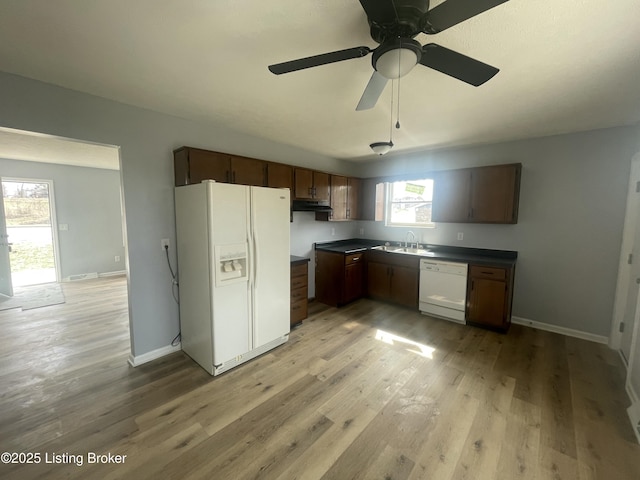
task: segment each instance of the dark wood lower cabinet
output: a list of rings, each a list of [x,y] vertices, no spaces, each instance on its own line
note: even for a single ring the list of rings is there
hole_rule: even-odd
[[[368,296],[410,307],[417,308],[418,304],[419,272],[419,257],[390,254],[382,252],[371,251],[367,253],[369,257],[367,264],[367,290]]]
[[[315,299],[320,302],[335,307],[343,305],[362,297],[363,293],[364,253],[346,254],[316,250],[316,284]]]
[[[291,262],[291,283],[290,287],[291,291],[290,326],[293,327],[300,324],[308,315],[308,259],[301,259]]]
[[[488,328],[504,331],[508,330],[511,322],[511,311],[514,271],[514,267],[499,267],[476,265],[469,265],[469,273],[467,299],[467,310],[466,315],[467,323]]]

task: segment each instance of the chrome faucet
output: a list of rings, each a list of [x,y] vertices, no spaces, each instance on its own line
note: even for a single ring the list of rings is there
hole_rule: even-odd
[[[405,248],[409,247],[409,236],[410,234],[412,238],[415,243],[416,237],[413,231],[408,231],[405,239]]]

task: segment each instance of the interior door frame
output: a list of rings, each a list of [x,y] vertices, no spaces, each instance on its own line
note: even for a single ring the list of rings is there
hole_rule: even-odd
[[[6,219],[3,199],[0,203],[0,254],[2,257],[0,261],[0,298],[9,297],[13,297],[13,284],[11,270],[10,251],[10,247],[8,239],[8,235],[6,229]],[[1,181],[3,177],[0,177],[0,195],[4,196],[2,185]]]
[[[4,181],[8,182],[25,183],[39,183],[48,185],[49,197],[49,212],[51,224],[51,229],[53,246],[54,266],[57,283],[61,283],[60,253],[58,233],[58,226],[56,214],[54,182],[50,179],[40,179],[21,177],[4,177],[0,177],[0,182]],[[4,203],[4,194],[2,200]]]
[[[640,220],[640,194],[636,190],[637,183],[640,179],[640,152],[637,152],[631,160],[626,208],[617,280],[612,321],[609,339],[609,347],[620,352],[622,336],[620,326],[624,319],[629,282],[635,281],[631,278],[631,266],[628,262],[635,242],[640,240],[635,238],[637,224]],[[628,360],[621,356],[626,365]],[[640,262],[640,258],[632,260]],[[636,309],[636,317],[639,310]]]

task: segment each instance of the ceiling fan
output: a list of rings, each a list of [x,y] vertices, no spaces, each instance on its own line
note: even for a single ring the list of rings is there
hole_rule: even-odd
[[[474,86],[481,85],[493,77],[499,70],[494,67],[431,42],[423,46],[413,38],[421,33],[436,34],[503,3],[509,0],[447,0],[429,11],[429,0],[360,0],[361,5],[367,15],[371,37],[379,46],[373,49],[366,46],[361,46],[308,57],[272,65],[268,67],[271,72],[277,75],[318,66],[366,56],[371,52],[374,71],[355,110],[366,110],[374,107],[388,80],[400,78],[408,73],[419,63]]]

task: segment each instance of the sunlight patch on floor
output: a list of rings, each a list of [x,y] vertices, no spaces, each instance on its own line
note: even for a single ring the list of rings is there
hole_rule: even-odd
[[[435,348],[414,341],[382,330],[378,329],[376,333],[375,339],[391,345],[399,343],[404,344],[409,346],[406,350],[417,354],[426,358],[433,359],[433,352],[435,352]]]

